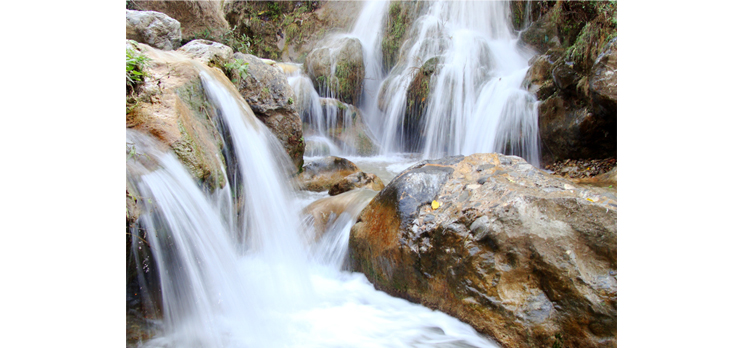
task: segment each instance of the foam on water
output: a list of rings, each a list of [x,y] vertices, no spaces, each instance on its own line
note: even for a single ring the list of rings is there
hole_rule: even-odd
[[[129,171],[130,180],[136,181],[144,202],[149,202],[139,222],[146,229],[160,277],[164,331],[141,345],[149,347],[495,347],[492,342],[476,333],[471,327],[447,315],[376,291],[363,275],[349,272],[340,267],[347,254],[348,233],[357,213],[345,212],[315,246],[305,244],[301,229],[303,225],[298,207],[303,206],[288,183],[286,156],[277,141],[255,117],[224,75],[197,65],[201,72],[203,90],[217,111],[226,149],[232,149],[237,166],[229,169],[226,188],[213,194],[205,193],[171,152],[151,146],[147,136],[130,132],[139,151],[156,161],[152,167]],[[359,211],[369,200],[363,199],[355,203]],[[317,198],[304,195],[303,200]]]

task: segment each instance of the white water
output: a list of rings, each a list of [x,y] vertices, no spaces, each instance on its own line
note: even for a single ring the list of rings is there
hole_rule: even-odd
[[[305,156],[327,156],[331,155],[342,156],[351,156],[357,154],[356,139],[352,139],[347,136],[338,136],[342,134],[351,134],[356,126],[354,115],[360,112],[355,106],[343,103],[333,98],[321,98],[317,92],[311,80],[308,76],[301,73],[301,68],[297,66],[288,75],[288,83],[293,87],[295,94],[296,108],[301,117],[304,129],[304,138],[306,146]]]
[[[304,204],[295,200],[292,188],[285,181],[286,164],[275,160],[287,158],[275,139],[257,119],[222,74],[199,67],[206,94],[216,108],[226,129],[226,148],[231,148],[238,163],[233,191],[244,193],[244,204],[238,204],[228,187],[212,195],[203,191],[171,153],[153,148],[148,140],[135,141],[137,149],[157,161],[157,168],[129,172],[137,182],[143,202],[148,202],[140,219],[147,232],[158,270],[163,293],[164,332],[144,343],[144,347],[476,347],[492,347],[496,346],[456,319],[375,290],[362,274],[343,271],[340,266],[346,255],[344,244],[355,214],[343,215],[343,222],[334,224],[315,247],[306,246],[300,233],[304,227],[297,209]]]
[[[369,98],[361,108],[367,122],[379,138],[383,154],[418,150],[427,158],[436,158],[448,155],[496,152],[519,155],[535,166],[539,166],[539,145],[536,98],[521,88],[531,54],[517,47],[517,38],[507,24],[509,6],[508,2],[478,1],[434,1],[413,24],[407,41],[401,49],[401,59],[388,76],[382,76],[373,68],[380,65],[379,41],[373,38],[381,35],[384,20],[380,20],[388,7],[387,2],[373,1],[365,5],[363,16],[375,13],[372,19],[358,21],[353,32],[370,51],[365,57],[365,64],[375,77],[379,77],[382,87],[375,87],[371,78],[366,79],[365,90],[376,96],[379,89],[385,90],[385,104],[381,112],[376,105],[377,97]],[[439,59],[438,70],[431,81],[427,108],[422,117],[422,139],[408,139],[409,135],[403,133],[405,119],[406,91],[414,77],[425,62],[434,57]]]

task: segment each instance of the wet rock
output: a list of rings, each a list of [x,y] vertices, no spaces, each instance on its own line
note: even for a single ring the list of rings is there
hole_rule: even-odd
[[[216,42],[200,39],[191,41],[177,50],[184,53],[188,56],[196,59],[206,65],[217,67],[222,69],[225,65],[231,61],[233,54],[232,48]]]
[[[405,110],[403,126],[403,138],[402,143],[405,144],[405,151],[413,152],[418,151],[420,146],[424,141],[424,129],[422,126],[421,117],[425,113],[430,96],[430,92],[436,72],[440,70],[438,65],[439,59],[437,56],[424,62],[422,66],[415,75],[407,90]]]
[[[609,42],[596,60],[592,70],[592,75],[590,78],[590,91],[593,104],[604,113],[615,113],[617,106],[617,38]]]
[[[346,103],[357,105],[362,94],[364,74],[364,67],[361,42],[355,38],[341,38],[337,39],[329,39],[322,42],[320,47],[312,51],[307,57],[305,63],[305,71],[314,83],[319,95],[336,98]]]
[[[585,347],[616,346],[617,298],[616,278],[617,258],[616,195],[603,190],[584,187],[540,171],[518,157],[495,154],[477,154],[422,162],[401,173],[379,193],[361,213],[350,234],[350,261],[353,269],[366,275],[377,288],[393,295],[443,311],[468,323],[480,332],[490,335],[505,347],[551,347],[557,337],[564,346]],[[482,176],[490,176],[483,185],[477,182]],[[433,210],[433,200],[440,204]],[[467,195],[466,201],[459,200],[462,195]]]
[[[402,57],[401,51],[406,40],[410,38],[412,24],[416,21],[423,9],[428,4],[424,2],[392,1],[389,6],[388,13],[385,17],[385,26],[382,32],[383,36],[381,40],[382,66],[384,72],[389,72],[392,68],[398,64]]]
[[[134,11],[126,9],[126,38],[140,42],[162,50],[171,50],[179,48],[182,34],[181,29],[181,24],[176,20],[163,13],[152,11]]]
[[[126,116],[126,126],[153,135],[163,144],[169,146],[192,175],[206,188],[212,191],[225,185],[223,146],[222,138],[215,127],[217,117],[211,104],[206,98],[198,70],[187,55],[183,59],[165,55],[160,51],[143,44],[131,44],[127,39],[127,44],[140,53],[150,58],[144,82],[135,92],[135,105]]]
[[[567,64],[562,61],[552,70],[552,78],[557,88],[561,90],[566,90],[576,85],[579,80],[582,76],[573,69],[571,65]]]
[[[328,193],[331,197],[358,188],[367,188],[376,191],[382,190],[385,186],[380,178],[374,174],[370,173],[359,172],[347,176],[335,184],[329,189]]]
[[[341,217],[343,213],[347,213],[349,218],[356,217],[359,213],[378,192],[371,189],[355,189],[336,196],[331,196],[317,200],[304,208],[303,212],[305,225],[311,227],[304,230],[306,239],[311,242],[319,240],[323,234],[336,225],[336,221]]]
[[[296,181],[304,190],[320,192],[329,190],[333,186],[340,181],[351,174],[355,174],[361,171],[355,164],[348,160],[340,157],[330,156],[320,159],[318,159],[303,166],[301,173],[296,176]]]
[[[301,119],[294,105],[294,95],[293,88],[289,85],[286,77],[281,70],[271,61],[261,59],[252,55],[237,53],[233,54],[233,59],[243,64],[244,68],[234,69],[228,69],[227,74],[256,115],[271,131],[279,140],[290,157],[297,171],[303,164],[304,145]]]
[[[360,156],[370,156],[379,153],[379,147],[374,140],[374,137],[365,123],[360,110],[352,105],[343,103],[335,99],[329,98],[321,98],[324,114],[335,111],[336,115],[336,126],[330,128],[328,134],[332,140],[342,148],[355,153]]]
[[[573,99],[559,94],[552,96],[538,105],[539,121],[539,128],[543,147],[542,154],[543,162],[547,163],[567,159],[607,158],[616,156],[616,118],[609,115],[597,113],[593,109],[586,106],[581,106]]]
[[[578,159],[616,157],[616,104],[616,3],[604,2],[533,2],[530,8],[548,11],[522,33],[521,40],[542,54],[531,59],[529,69],[522,85],[535,95],[540,102],[538,107],[542,152],[542,163],[547,164],[566,159]]]
[[[549,11],[548,13],[541,17],[522,33],[520,37],[523,43],[525,43],[540,53],[544,53],[549,49],[556,49],[562,47],[562,39],[559,37],[557,24],[558,14],[556,11]]]
[[[228,31],[230,29],[222,11],[220,6],[222,2],[210,0],[180,1],[138,0],[133,0],[128,3],[129,9],[148,11],[155,11],[163,13],[175,19],[181,23],[182,35],[184,39],[190,40],[206,34],[217,36]]]

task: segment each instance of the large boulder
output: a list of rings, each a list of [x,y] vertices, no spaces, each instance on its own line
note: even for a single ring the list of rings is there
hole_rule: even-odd
[[[359,188],[367,188],[376,191],[382,190],[385,186],[381,179],[374,174],[362,172],[348,175],[331,187],[328,192],[331,197],[349,191]]]
[[[230,28],[224,16],[221,6],[222,2],[210,0],[178,1],[161,0],[133,0],[128,3],[128,7],[134,10],[151,11],[155,11],[163,13],[175,19],[181,23],[182,33],[184,39],[189,40],[209,36],[213,36],[217,37],[228,32]]]
[[[362,171],[352,162],[342,157],[331,156],[315,160],[302,167],[302,172],[297,175],[295,179],[302,189],[315,192],[328,191],[334,185],[349,175],[357,173]]]
[[[342,38],[325,40],[320,47],[312,51],[307,57],[305,63],[305,71],[314,82],[318,93],[323,96],[336,98],[346,103],[357,105],[363,91],[363,80],[365,75],[361,42],[357,38],[343,37]]]
[[[440,310],[468,323],[480,332],[490,335],[505,347],[615,347],[617,324],[617,198],[613,190],[582,187],[570,181],[544,173],[518,157],[495,154],[477,154],[421,162],[398,175],[370,203],[361,213],[350,233],[350,262],[354,271],[361,272],[381,291]]]
[[[152,135],[162,143],[170,147],[191,174],[210,191],[225,185],[223,146],[222,138],[215,127],[216,119],[214,108],[206,98],[200,76],[199,71],[189,57],[177,55],[173,56],[165,55],[147,45],[131,43],[127,39],[127,46],[150,59],[143,84],[136,89],[133,106],[127,110],[126,121],[127,128],[133,128]]]
[[[201,39],[197,39],[189,42],[178,49],[178,51],[183,53],[190,57],[194,58],[206,65],[222,68],[231,61],[233,54],[233,50],[228,46],[212,41]]]
[[[182,34],[181,25],[178,21],[162,13],[151,11],[134,11],[126,9],[126,38],[132,40],[149,45],[162,50],[173,50],[180,46]]]
[[[251,108],[259,120],[263,122],[279,140],[298,170],[303,165],[304,143],[302,133],[302,122],[294,104],[294,92],[282,70],[276,66],[274,62],[260,59],[252,55],[237,52],[233,56],[234,62],[239,63],[234,67],[227,70],[228,75]]]

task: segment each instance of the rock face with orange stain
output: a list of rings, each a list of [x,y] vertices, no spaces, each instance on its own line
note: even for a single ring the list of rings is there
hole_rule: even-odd
[[[350,262],[354,271],[363,272],[380,290],[455,316],[507,347],[555,346],[604,347],[616,346],[617,314],[617,203],[614,191],[580,187],[572,182],[543,172],[518,157],[495,154],[477,154],[421,162],[401,173],[379,193],[361,213],[350,233]],[[434,199],[439,202],[437,210],[430,207]]]
[[[222,138],[215,126],[217,116],[214,109],[205,96],[199,71],[191,57],[181,52],[164,52],[143,44],[135,44],[127,41],[127,45],[149,58],[144,84],[138,87],[134,94],[135,104],[131,110],[127,110],[126,121],[127,128],[133,128],[156,137],[160,142],[170,147],[192,175],[207,188],[212,191],[225,185],[223,146]]]

